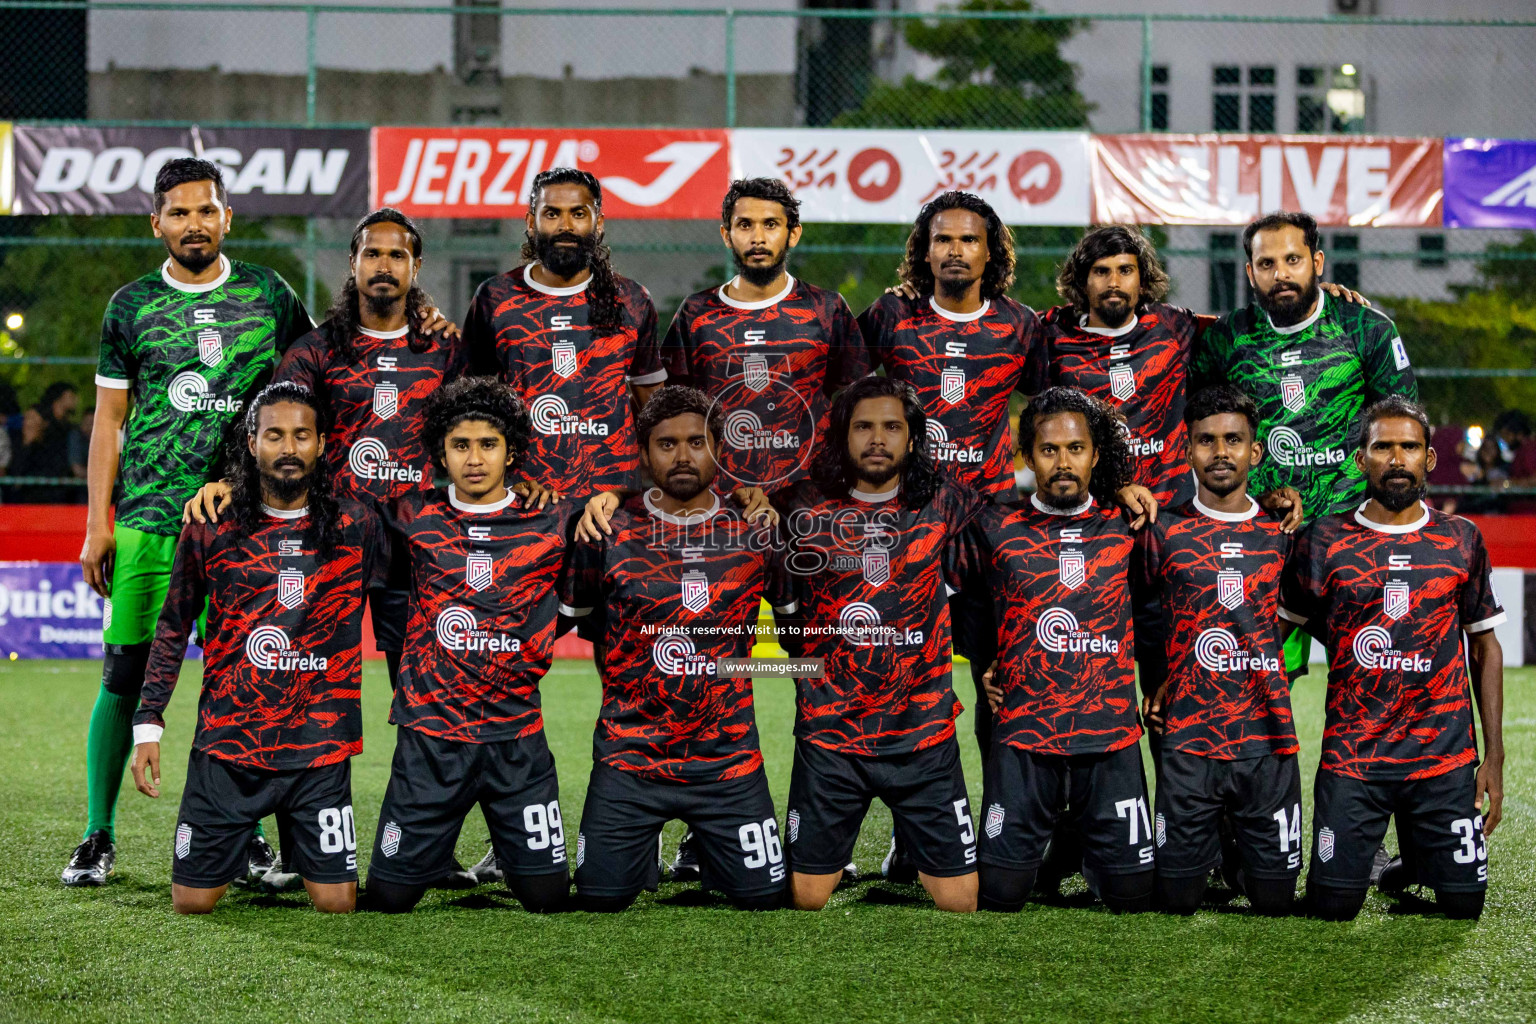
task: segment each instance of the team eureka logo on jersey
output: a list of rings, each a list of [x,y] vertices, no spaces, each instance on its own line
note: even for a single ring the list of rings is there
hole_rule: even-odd
[[[714,658],[699,654],[691,639],[678,633],[669,633],[655,640],[652,645],[652,660],[657,669],[665,675],[712,675],[716,672]]]
[[[530,406],[530,415],[534,428],[546,436],[579,435],[607,436],[609,432],[608,423],[599,420],[585,419],[571,413],[566,401],[558,394],[544,394],[535,398]]]
[[[1131,454],[1136,457],[1142,457],[1161,453],[1165,450],[1166,442],[1162,439],[1145,439],[1128,433],[1126,438]]]
[[[798,391],[789,357],[763,352],[755,352],[740,356],[729,355],[726,365],[727,380],[714,399],[723,413],[723,436],[725,449],[746,453],[785,453],[771,458],[721,458],[721,473],[745,486],[771,489],[804,468],[813,450],[817,422],[807,398]],[[748,343],[765,341],[762,330],[744,331]]]
[[[1282,465],[1289,467],[1338,465],[1344,463],[1345,453],[1339,449],[1315,449],[1307,444],[1296,430],[1287,426],[1276,426],[1270,430],[1267,439],[1269,453]]]
[[[434,627],[438,642],[446,649],[454,651],[498,653],[521,651],[521,639],[490,631],[481,630],[472,611],[461,606],[447,606],[437,617]]]
[[[708,577],[702,570],[690,570],[682,574],[680,582],[681,590],[681,603],[686,610],[696,614],[706,609],[710,601],[710,593]]]
[[[370,437],[363,437],[356,440],[349,450],[347,460],[349,469],[360,479],[420,483],[425,475],[421,468],[410,466],[392,458],[391,453],[382,440]]]
[[[391,382],[380,382],[374,386],[372,401],[372,410],[381,419],[391,419],[398,410],[398,386]]]
[[[181,412],[224,412],[239,413],[244,403],[239,399],[216,397],[210,394],[207,381],[196,371],[188,370],[176,375],[167,386],[167,397],[174,409]]]
[[[262,670],[323,671],[328,668],[328,659],[293,649],[290,639],[283,630],[275,626],[258,626],[249,634],[245,643],[245,653],[248,661],[255,667]]]
[[[1037,640],[1045,649],[1054,653],[1119,653],[1120,645],[1116,639],[1081,630],[1075,615],[1067,609],[1052,605],[1043,611],[1037,619],[1035,629]]]
[[[949,367],[942,370],[940,377],[940,395],[943,400],[951,404],[960,404],[966,397],[966,376],[963,368],[957,367]]]
[[[494,558],[488,554],[469,554],[466,559],[465,569],[467,586],[478,593],[493,583],[494,575]]]
[[[1293,413],[1300,413],[1305,406],[1305,385],[1303,379],[1297,374],[1288,374],[1281,377],[1280,382],[1282,403],[1286,409]]]
[[[285,608],[292,609],[303,603],[305,575],[300,571],[296,570],[281,570],[278,574],[278,600]]]
[[[963,447],[949,439],[947,430],[943,424],[935,418],[928,418],[926,426],[926,432],[929,442],[930,453],[936,462],[975,463],[983,462],[985,458],[983,451],[977,447]]]
[[[402,831],[399,825],[393,821],[389,821],[381,828],[380,839],[381,851],[385,857],[393,857],[398,851],[402,836]]]
[[[1229,610],[1236,609],[1244,603],[1245,597],[1245,578],[1239,570],[1224,569],[1217,572],[1217,598],[1220,605]]]
[[[1070,590],[1074,590],[1086,580],[1086,564],[1084,554],[1081,548],[1070,548],[1064,547],[1059,550],[1058,559],[1058,577],[1062,585]],[[1071,527],[1061,530],[1060,544],[1081,544],[1082,532],[1080,528]]]
[[[1217,627],[1203,630],[1195,642],[1194,648],[1197,661],[1202,668],[1215,673],[1261,671],[1279,672],[1280,668],[1279,658],[1246,653],[1242,649],[1235,635],[1226,629]]]
[[[202,328],[197,335],[199,360],[211,368],[219,365],[223,360],[223,354],[221,336],[216,328],[212,326],[215,322],[216,310],[209,308],[193,309],[193,323]]]
[[[839,613],[838,633],[852,645],[862,647],[920,645],[924,642],[922,630],[909,629],[901,630],[883,625],[881,615],[875,607],[865,602],[849,602]]]
[[[1354,658],[1361,667],[1369,670],[1426,672],[1432,669],[1432,661],[1428,656],[1416,653],[1407,653],[1394,650],[1392,636],[1388,630],[1379,626],[1365,626],[1356,633],[1351,643],[1351,648]]]
[[[803,441],[789,430],[767,430],[758,414],[748,409],[738,409],[726,415],[723,432],[726,442],[738,450],[798,449]]]
[[[563,379],[568,379],[577,372],[578,367],[576,350],[573,342],[559,341],[551,344],[551,355],[552,369],[555,374]]]

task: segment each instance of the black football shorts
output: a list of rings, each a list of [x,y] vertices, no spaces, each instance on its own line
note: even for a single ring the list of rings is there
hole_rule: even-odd
[[[933,877],[953,877],[976,872],[976,838],[955,736],[935,746],[898,757],[869,758],[839,753],[800,739],[796,744],[786,822],[787,848],[791,870],[807,874],[831,874],[843,870],[852,856],[862,822],[876,796],[890,808],[896,830],[918,870]]]
[[[1154,820],[1157,871],[1166,878],[1202,877],[1221,861],[1218,823],[1224,814],[1232,824],[1244,874],[1255,879],[1294,879],[1300,874],[1303,852],[1299,769],[1296,754],[1273,754],[1237,760],[1214,759],[1163,746],[1159,767]]]
[[[1319,769],[1314,790],[1314,842],[1307,882],[1351,891],[1368,888],[1374,856],[1385,835],[1390,817],[1396,817],[1400,851],[1416,882],[1445,892],[1480,892],[1486,890],[1488,853],[1475,791],[1476,766],[1468,765],[1443,774],[1419,780],[1375,782],[1360,780]]]
[[[658,883],[658,842],[663,825],[676,818],[689,825],[698,845],[702,887],[739,899],[773,894],[784,890],[786,875],[782,845],[765,773],[761,769],[741,778],[700,782],[660,780],[598,762],[594,763],[577,840],[575,881],[579,895],[628,898]]]
[[[1042,754],[997,742],[990,752],[984,774],[983,812],[981,818],[980,861],[997,867],[1021,870],[1037,869],[1043,861],[1047,843],[1060,822],[1077,829],[1083,838],[1085,865],[1112,876],[1153,870],[1154,842],[1139,743],[1109,753],[1068,755]]]
[[[492,743],[473,743],[444,740],[407,727],[398,727],[391,776],[381,808],[368,877],[407,886],[432,883],[453,868],[456,843],[466,815],[477,802],[483,811],[499,866],[506,875],[531,876],[565,873],[567,856],[555,764],[542,731],[528,737]]]
[[[334,884],[356,881],[356,838],[350,788],[350,758],[327,766],[277,771],[248,767],[194,750],[190,755],[173,847],[173,883],[196,888],[218,888],[248,874],[248,847],[255,825],[266,816],[275,814],[284,840],[282,852],[291,869],[310,882]]]

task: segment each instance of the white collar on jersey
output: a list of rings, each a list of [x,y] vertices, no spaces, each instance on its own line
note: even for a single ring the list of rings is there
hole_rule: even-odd
[[[1317,322],[1323,313],[1326,306],[1328,296],[1327,292],[1320,290],[1318,303],[1316,308],[1311,315],[1302,321],[1288,327],[1280,327],[1275,325],[1266,311],[1266,318],[1272,330],[1281,335],[1292,335],[1307,329]]]
[[[1374,531],[1390,534],[1404,534],[1414,532],[1423,528],[1430,521],[1430,511],[1428,507],[1420,503],[1423,513],[1421,517],[1412,523],[1401,525],[1392,525],[1377,523],[1364,516],[1364,512],[1369,500],[1360,505],[1354,513],[1354,517],[1358,524]]]
[[[936,296],[930,296],[929,303],[934,312],[945,319],[954,322],[969,322],[977,320],[986,315],[990,308],[990,299],[985,301],[980,309],[971,313],[959,313],[944,309],[937,301]]]
[[[219,257],[220,273],[216,279],[210,282],[202,284],[192,284],[179,281],[173,278],[170,273],[172,260],[169,256],[162,265],[161,270],[162,278],[167,285],[182,292],[195,294],[206,293],[214,290],[225,284],[233,270],[229,259],[221,253]]]
[[[289,510],[277,509],[262,503],[262,509],[265,515],[278,519],[289,520],[301,518],[309,513],[307,505],[298,509]]]
[[[1079,327],[1087,333],[1112,338],[1121,337],[1131,332],[1139,324],[1139,318],[1133,309],[1126,323],[1117,328],[1097,327],[1088,326],[1088,316],[1084,315],[1079,318]]]
[[[404,337],[409,333],[410,327],[409,322],[407,324],[396,330],[388,332],[381,332],[359,327],[359,332],[366,337],[382,340],[392,340]]]
[[[644,506],[650,514],[666,523],[682,526],[696,525],[707,522],[719,513],[721,507],[718,493],[711,492],[712,502],[709,508],[684,517],[666,512],[656,505],[653,495],[660,493],[658,488],[652,488],[643,495]]]
[[[717,291],[718,298],[728,306],[736,309],[747,310],[758,310],[768,308],[778,303],[787,297],[795,287],[796,280],[792,275],[786,274],[786,284],[780,293],[768,299],[756,302],[744,302],[730,298],[726,292],[727,287],[740,278],[733,278],[733,281],[721,286]]]
[[[876,504],[890,501],[897,497],[900,489],[899,479],[894,487],[884,492],[869,492],[858,489],[850,489],[849,494],[852,499],[867,503]]]
[[[528,286],[541,293],[553,296],[572,296],[586,291],[591,282],[590,273],[586,280],[577,285],[565,287],[554,287],[544,285],[536,281],[532,275],[532,268],[539,264],[535,262],[524,265],[524,279]]]
[[[1249,520],[1258,515],[1260,511],[1260,507],[1256,500],[1249,494],[1248,498],[1250,507],[1246,511],[1235,513],[1222,512],[1211,508],[1202,503],[1197,496],[1192,500],[1196,508],[1202,515],[1214,520],[1226,522],[1241,522]]]
[[[1035,509],[1046,514],[1067,517],[1079,516],[1087,512],[1095,503],[1091,495],[1082,505],[1069,509],[1057,509],[1041,501],[1037,493],[1030,496],[1031,503]]]
[[[448,489],[448,497],[451,506],[460,511],[472,514],[487,514],[501,511],[510,506],[518,496],[509,489],[504,498],[494,503],[488,504],[473,504],[462,501],[458,498],[454,485],[450,483]]]

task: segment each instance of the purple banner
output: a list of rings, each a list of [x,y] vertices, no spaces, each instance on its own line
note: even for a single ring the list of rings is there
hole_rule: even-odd
[[[79,563],[0,562],[0,658],[101,658],[103,602],[85,583]]]
[[[1444,145],[1444,223],[1446,227],[1536,229],[1536,141],[1464,138],[1446,138]]]

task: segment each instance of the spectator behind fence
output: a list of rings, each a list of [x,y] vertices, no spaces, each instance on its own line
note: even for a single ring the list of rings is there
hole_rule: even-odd
[[[48,386],[37,404],[23,413],[22,446],[13,459],[9,471],[11,475],[59,478],[74,478],[70,452],[70,436],[74,429],[72,419],[78,407],[78,392],[74,385],[64,382],[56,382]],[[54,504],[84,503],[84,488],[66,485],[25,485],[8,488],[8,500],[18,503]]]
[[[94,422],[95,408],[91,407],[82,414],[80,422],[70,433],[68,442],[69,460],[73,476],[79,479],[85,479],[87,475],[88,455]]]

